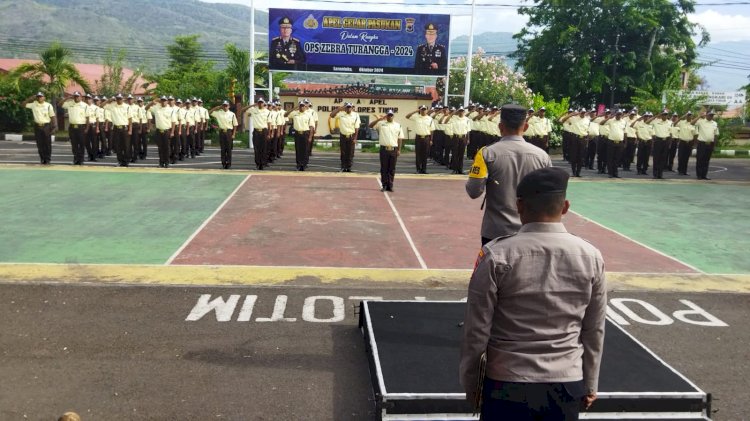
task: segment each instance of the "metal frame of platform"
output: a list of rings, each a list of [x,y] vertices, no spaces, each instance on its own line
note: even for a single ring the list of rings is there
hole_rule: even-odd
[[[441,420],[453,420],[460,421],[477,420],[479,416],[474,416],[462,392],[431,393],[417,392],[412,393],[390,392],[381,362],[381,354],[376,335],[377,326],[373,324],[372,307],[400,303],[417,305],[430,304],[467,304],[459,301],[363,301],[360,305],[359,326],[365,340],[376,407],[381,419],[386,421]],[[615,327],[636,345],[644,350],[659,366],[663,366],[684,382],[685,388],[692,389],[688,392],[650,392],[646,391],[634,392],[600,392],[596,403],[592,410],[581,413],[580,420],[709,420],[711,397],[617,324],[608,319],[607,329]],[[456,358],[454,369],[457,377],[459,362]]]

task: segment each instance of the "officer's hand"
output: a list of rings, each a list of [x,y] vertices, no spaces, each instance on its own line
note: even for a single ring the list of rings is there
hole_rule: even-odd
[[[295,64],[295,60],[291,59],[293,60],[289,60],[288,59],[287,64]]]
[[[132,135],[132,130],[128,130],[128,135]]]
[[[432,69],[436,69],[438,68],[438,64],[436,63],[431,63],[430,68]]]
[[[582,398],[582,405],[585,410],[588,410],[592,405],[597,398],[597,397],[596,393],[592,393],[587,395]]]

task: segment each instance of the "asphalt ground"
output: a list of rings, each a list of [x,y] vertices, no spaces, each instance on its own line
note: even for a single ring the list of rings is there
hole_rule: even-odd
[[[7,420],[50,420],[72,409],[88,420],[173,420],[196,419],[248,420],[376,420],[363,339],[357,327],[354,305],[364,296],[389,299],[457,300],[464,298],[464,290],[407,285],[370,286],[303,286],[169,287],[62,285],[53,283],[30,285],[6,284],[1,287],[0,310],[0,370],[4,376],[0,388],[0,418]],[[632,322],[626,329],[705,391],[713,394],[713,420],[745,420],[750,412],[750,329],[746,326],[750,311],[750,294],[661,293],[628,291],[610,293],[610,299],[640,300],[662,312],[658,317],[636,304],[628,306],[652,324],[667,316],[669,324],[657,325]],[[728,327],[700,326],[679,321],[671,314],[688,308],[678,300],[687,300],[715,316]],[[205,303],[220,298],[233,304],[220,313],[194,311],[203,294]],[[281,300],[284,314],[272,315]]]
[[[710,164],[709,177],[717,181],[750,181],[750,160],[738,158],[712,158]],[[0,141],[0,164],[39,164],[39,159],[35,142]],[[172,168],[221,169],[220,151],[213,147],[207,147],[204,154],[196,158],[178,162]],[[314,151],[310,161],[308,171],[325,172],[336,172],[340,170],[340,156],[338,152]],[[379,173],[379,154],[356,151],[352,171],[356,173]],[[253,149],[235,148],[233,151],[232,170],[255,170]],[[52,165],[72,165],[72,156],[69,144],[65,142],[55,142],[52,149]],[[296,171],[293,146],[287,144],[284,157],[270,165],[265,171]],[[410,152],[403,152],[397,163],[397,174],[414,174],[416,169],[414,155]],[[147,159],[130,165],[134,167],[158,167],[158,161],[156,145],[149,145]],[[695,180],[695,158],[691,156],[688,173],[693,176],[681,176],[671,172],[664,172],[665,179]],[[428,165],[428,172],[433,175],[451,175],[451,170],[430,161]],[[85,166],[115,166],[117,163],[114,155],[95,162],[85,162]],[[607,175],[598,174],[595,170],[584,169],[582,173],[583,178],[600,179],[608,179]],[[620,176],[626,179],[630,178],[651,180],[651,176],[639,176],[633,171],[620,171]],[[559,155],[552,155],[554,166],[570,167]],[[464,167],[466,172],[470,169],[471,160],[465,159]]]

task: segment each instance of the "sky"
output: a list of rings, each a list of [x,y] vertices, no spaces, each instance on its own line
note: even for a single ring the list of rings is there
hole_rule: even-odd
[[[748,82],[747,77],[750,72],[750,48],[740,52],[729,46],[729,51],[712,50],[711,45],[727,42],[750,42],[750,1],[734,0],[697,0],[696,12],[689,16],[690,20],[705,27],[711,35],[709,50],[717,54],[713,56],[713,60],[725,60],[724,67],[703,68],[700,73],[708,80],[709,88],[715,90],[732,90]],[[401,12],[430,13],[448,13],[453,15],[451,21],[451,38],[470,33],[471,0],[327,0],[323,1],[307,0],[254,0],[256,9],[281,8],[302,8],[336,10],[384,11],[384,4],[395,4],[399,6],[386,9]],[[493,7],[476,7],[474,33],[479,34],[486,32],[518,32],[526,23],[526,17],[516,13],[517,8],[509,5],[531,4],[520,0],[476,0],[481,4],[493,4]],[[201,0],[203,1],[241,4],[250,6],[251,0]],[[435,6],[435,4],[458,3],[464,2],[467,6]],[[431,6],[419,6],[420,2]]]

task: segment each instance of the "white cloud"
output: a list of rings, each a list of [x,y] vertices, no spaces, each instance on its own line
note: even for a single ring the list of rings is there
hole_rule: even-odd
[[[707,29],[711,36],[711,43],[731,41],[750,41],[750,16],[737,14],[723,14],[712,9],[708,9],[695,14],[691,14],[689,18],[692,22],[701,24]]]

